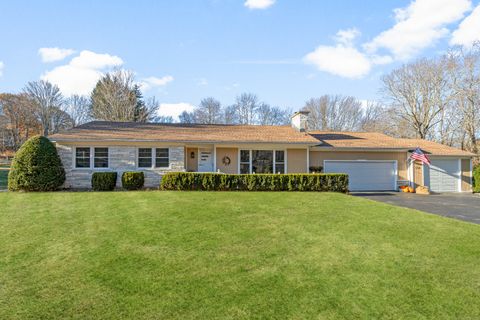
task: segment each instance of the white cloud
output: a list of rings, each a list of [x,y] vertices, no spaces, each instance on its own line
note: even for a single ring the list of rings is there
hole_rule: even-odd
[[[75,53],[75,50],[71,49],[64,49],[56,47],[52,47],[54,48],[39,48],[38,53],[41,57],[42,62],[46,63],[49,62],[53,62],[62,60],[71,55]]]
[[[243,5],[250,9],[266,9],[273,5],[274,4],[276,0],[247,0]]]
[[[168,75],[161,78],[155,77],[150,77],[142,79],[143,80],[139,83],[143,91],[147,91],[154,88],[163,86],[175,79],[172,76]]]
[[[3,75],[4,64],[1,60],[0,62],[0,77],[4,76]]]
[[[348,78],[359,78],[364,76],[369,73],[372,65],[368,57],[353,47],[349,47],[339,44],[335,46],[319,46],[312,52],[306,55],[304,59],[306,63],[314,64],[320,71],[324,71],[336,75]]]
[[[348,78],[359,78],[368,74],[372,66],[372,63],[368,57],[368,56],[358,50],[353,45],[353,41],[361,34],[358,30],[354,28],[350,29],[344,30],[339,30],[334,38],[337,43],[335,46],[318,46],[315,50],[304,57],[304,62],[315,65],[320,71],[324,71],[336,75]]]
[[[381,49],[386,49],[393,53],[394,57],[400,60],[404,60],[412,57],[423,49],[430,46],[438,40],[448,35],[449,31],[446,27],[450,24],[461,19],[464,15],[471,7],[471,0],[413,0],[407,8],[398,8],[394,10],[396,24],[393,27],[381,33],[363,47],[370,53],[374,53]]]
[[[159,116],[166,116],[164,117],[172,116],[175,121],[179,121],[179,116],[183,111],[192,112],[195,108],[196,107],[188,103],[180,102],[182,103],[164,103],[160,104],[157,114]]]
[[[457,30],[452,33],[450,44],[455,45],[470,46],[477,41],[480,41],[480,3],[467,18],[465,18],[460,24]]]
[[[339,30],[334,38],[337,42],[346,46],[350,46],[353,45],[353,41],[359,36],[361,35],[360,31],[356,28],[351,28],[349,29],[343,30]]]
[[[121,66],[123,63],[122,59],[117,56],[106,54],[99,54],[88,50],[80,51],[80,54],[72,59],[68,64],[56,67],[42,75],[41,79],[50,81],[52,83],[57,85],[65,96],[69,96],[74,94],[87,95],[92,91],[97,82],[108,68]]]

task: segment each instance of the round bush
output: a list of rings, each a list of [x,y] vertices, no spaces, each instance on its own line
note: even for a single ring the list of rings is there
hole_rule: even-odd
[[[142,172],[124,172],[122,175],[122,187],[127,190],[138,190],[144,187],[144,173]]]
[[[92,175],[91,181],[92,189],[95,191],[112,191],[115,189],[117,178],[117,172],[94,172]]]
[[[473,173],[473,191],[477,193],[480,193],[480,165],[478,165],[474,168]]]
[[[35,136],[26,141],[17,152],[14,157],[8,177],[8,189],[11,191],[53,191],[58,189],[65,181],[65,171],[55,146],[48,138],[41,136]]]

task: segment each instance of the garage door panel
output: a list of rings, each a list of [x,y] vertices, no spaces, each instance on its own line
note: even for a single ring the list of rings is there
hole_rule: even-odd
[[[325,172],[330,173],[345,173],[349,175],[349,189],[352,191],[374,191],[395,190],[395,178],[396,174],[395,169],[395,163],[391,161],[334,161],[325,161]]]
[[[457,159],[444,159],[440,160],[439,159],[435,160],[432,160],[429,170],[430,172],[430,188],[432,192],[457,192],[459,187],[459,167]]]

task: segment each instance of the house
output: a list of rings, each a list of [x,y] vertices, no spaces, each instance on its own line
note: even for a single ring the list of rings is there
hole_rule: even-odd
[[[401,185],[426,185],[434,192],[472,192],[472,153],[429,141],[414,139],[396,139],[380,133],[354,132],[324,132],[307,130],[308,112],[297,112],[292,117],[292,126],[222,125],[188,124],[163,124],[93,121],[49,137],[55,142],[66,171],[65,188],[90,188],[92,172],[113,170],[118,172],[140,170],[145,173],[145,187],[158,187],[162,174],[173,171],[217,172],[228,173],[308,173],[310,168],[322,167],[325,173],[349,173],[351,191],[377,191],[396,190]],[[431,167],[409,159],[411,152],[418,146],[431,158]]]

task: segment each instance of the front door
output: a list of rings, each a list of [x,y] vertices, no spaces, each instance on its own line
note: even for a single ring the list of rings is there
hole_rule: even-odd
[[[201,148],[199,148],[198,163],[198,172],[212,172],[214,171],[213,164],[213,149]]]

